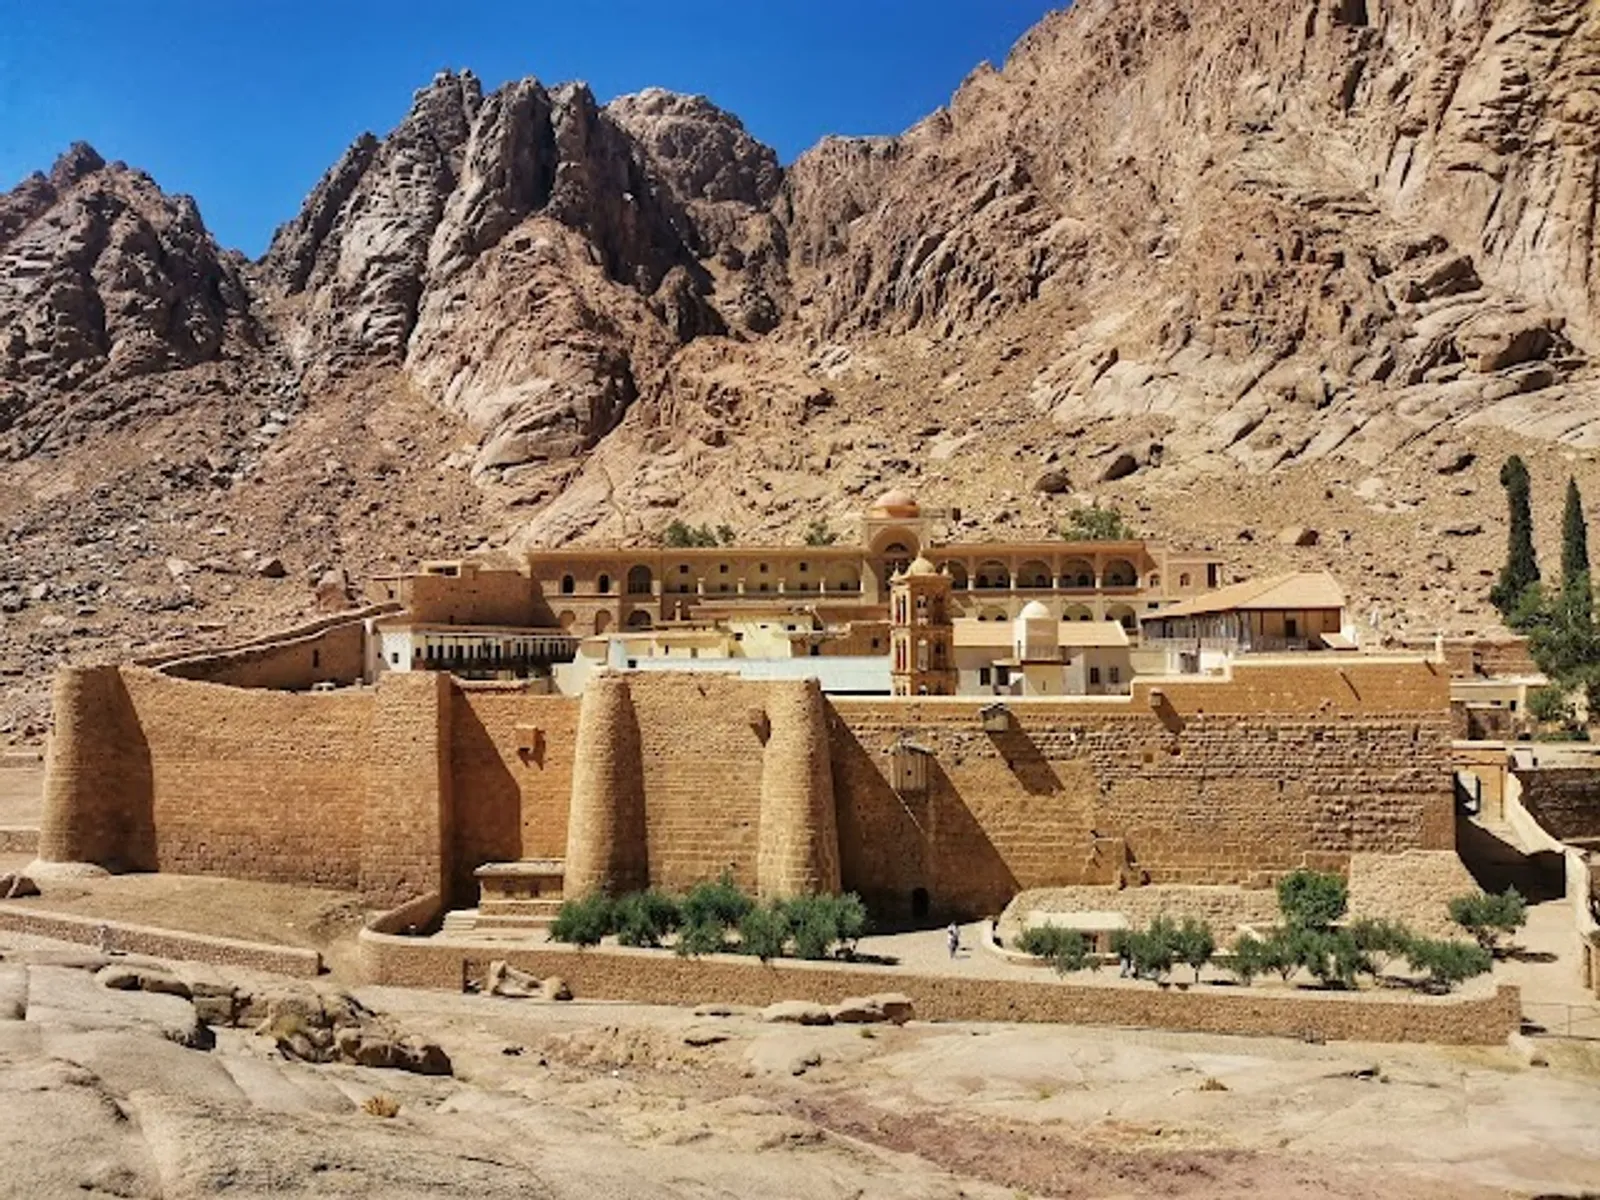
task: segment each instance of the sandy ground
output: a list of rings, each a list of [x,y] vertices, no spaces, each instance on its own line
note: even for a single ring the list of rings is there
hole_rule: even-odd
[[[1514,1195],[1576,1196],[1600,1188],[1600,1047],[1550,1041],[1551,1066],[1532,1069],[1508,1049],[1451,1050],[1002,1025],[802,1028],[764,1024],[749,1013],[720,1016],[644,1006],[514,1000],[379,988],[357,989],[366,1005],[447,1049],[456,1074],[446,1079],[284,1061],[268,1038],[222,1029],[212,1049],[186,1049],[164,1036],[187,1003],[168,996],[108,992],[43,943],[0,935],[0,1044],[0,1175],[26,1196],[113,1195],[141,1200],[322,1196],[402,1198],[467,1194],[483,1200],[727,1197],[1017,1200],[1021,1197],[1320,1197],[1483,1200]],[[365,1114],[360,1102],[379,1093],[399,1104],[392,1119]],[[250,989],[288,986],[241,976]]]
[[[38,827],[42,812],[43,788],[43,763],[37,766],[7,766],[0,770],[0,827]]]

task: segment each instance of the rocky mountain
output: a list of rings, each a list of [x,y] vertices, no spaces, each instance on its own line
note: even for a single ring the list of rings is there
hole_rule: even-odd
[[[356,574],[470,546],[654,537],[669,520],[729,522],[744,538],[792,536],[819,516],[842,530],[864,496],[892,482],[962,510],[959,531],[1045,535],[1086,498],[1120,504],[1150,533],[1225,551],[1243,572],[1326,561],[1350,583],[1368,622],[1383,636],[1484,627],[1483,579],[1500,557],[1499,455],[1514,447],[1532,460],[1540,520],[1553,523],[1568,472],[1600,497],[1600,342],[1596,119],[1600,114],[1600,10],[1586,0],[1269,0],[1229,7],[1186,0],[1083,0],[1032,29],[1000,69],[980,65],[941,110],[897,138],[829,138],[785,168],[738,121],[703,98],[650,90],[601,105],[585,86],[521,80],[487,93],[470,71],[437,76],[390,134],[357,138],[255,264],[216,248],[192,202],[80,145],[0,200],[0,516],[10,523],[0,560],[0,668],[28,683],[67,649],[122,653],[152,637],[203,637],[297,610],[309,588],[264,582],[243,557],[281,556],[296,576],[339,565]],[[1315,547],[1276,537],[1289,523],[1319,530]],[[43,584],[73,597],[64,612],[31,598]]]

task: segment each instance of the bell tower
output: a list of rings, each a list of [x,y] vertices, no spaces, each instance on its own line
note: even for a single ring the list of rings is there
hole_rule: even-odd
[[[953,629],[950,603],[951,577],[936,570],[931,562],[919,556],[903,571],[892,577],[890,588],[890,641],[892,689],[895,696],[955,696],[957,681],[953,651]]]

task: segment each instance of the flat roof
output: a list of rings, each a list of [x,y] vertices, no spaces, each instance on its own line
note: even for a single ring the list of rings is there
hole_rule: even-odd
[[[1127,632],[1120,623],[1113,621],[1057,621],[1057,646],[1061,648],[1107,648],[1126,647],[1130,644]],[[1013,641],[1013,621],[987,622],[969,618],[953,620],[953,645],[958,648],[1009,648]]]

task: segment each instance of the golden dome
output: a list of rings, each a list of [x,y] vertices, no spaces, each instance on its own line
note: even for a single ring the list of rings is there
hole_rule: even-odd
[[[932,576],[938,573],[933,563],[924,556],[919,555],[908,567],[906,573],[911,576]]]
[[[881,496],[872,504],[868,511],[869,517],[880,518],[916,519],[920,514],[920,508],[913,496],[901,489],[892,489]]]

